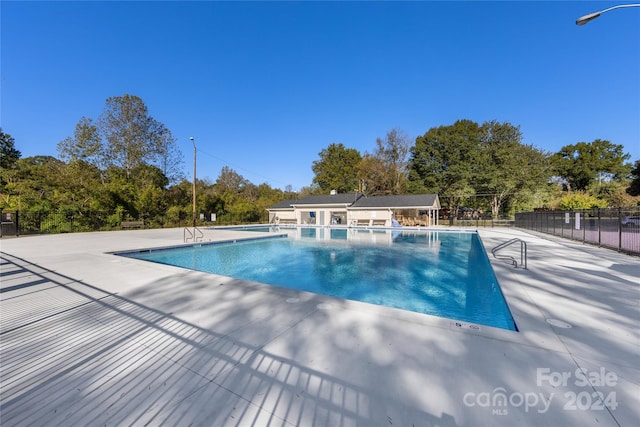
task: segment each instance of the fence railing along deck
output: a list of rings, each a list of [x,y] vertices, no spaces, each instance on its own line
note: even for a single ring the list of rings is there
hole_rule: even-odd
[[[523,213],[517,213],[515,217],[515,226],[517,227],[596,245],[635,255],[640,255],[640,207],[629,207],[627,208],[612,208],[562,211],[539,211]]]

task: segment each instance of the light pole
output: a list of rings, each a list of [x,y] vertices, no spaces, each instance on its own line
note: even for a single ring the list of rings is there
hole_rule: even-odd
[[[193,144],[193,152],[194,156],[193,161],[193,179],[192,192],[193,194],[192,199],[193,222],[194,232],[195,237],[196,217],[196,148],[195,141],[193,135],[188,139],[190,139]]]
[[[636,7],[640,7],[640,4],[626,4],[620,5],[615,6],[599,11],[585,15],[581,17],[576,20],[576,25],[580,26],[584,25],[594,19],[598,18],[602,14],[615,9],[623,8]]]

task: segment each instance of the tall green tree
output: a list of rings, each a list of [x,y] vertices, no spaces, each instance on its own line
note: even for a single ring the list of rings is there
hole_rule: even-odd
[[[111,97],[107,99],[105,108],[99,119],[99,125],[106,141],[104,153],[109,164],[119,167],[126,171],[127,176],[130,176],[131,170],[143,162],[152,151],[150,129],[151,122],[146,105],[139,97],[126,94],[121,97]]]
[[[168,129],[149,115],[148,110],[142,99],[136,96],[126,94],[120,97],[111,97],[106,100],[106,104],[98,122],[101,133],[104,137],[103,152],[107,163],[125,169],[128,178],[133,169],[143,163],[150,164],[158,164],[164,170],[170,169],[159,160],[168,161],[175,156],[172,150],[176,152],[175,140]]]
[[[167,178],[169,183],[176,183],[184,178],[183,165],[183,156],[177,144],[177,140],[165,125],[153,119],[150,126],[151,140],[151,163],[159,168]]]
[[[158,167],[173,185],[183,178],[183,157],[170,130],[162,123],[150,116],[143,100],[137,96],[125,94],[124,96],[109,97],[106,101],[105,107],[97,122],[90,118],[82,117],[76,125],[73,137],[68,137],[58,143],[58,151],[61,159],[68,161],[84,161],[100,168],[103,172],[112,167],[122,168],[126,173],[126,178],[130,177],[133,170],[144,164]]]
[[[602,183],[596,186],[592,186],[589,191],[589,194],[605,202],[606,206],[611,207],[620,207],[635,206],[640,202],[640,198],[629,194],[630,182],[629,180],[616,181],[612,180],[612,181]]]
[[[320,159],[313,162],[312,169],[315,174],[313,182],[318,185],[319,190],[326,193],[332,190],[336,190],[339,194],[354,191],[358,188],[358,166],[362,159],[361,154],[355,149],[347,148],[341,143],[332,143],[326,148],[322,150],[319,154]]]
[[[360,185],[359,190],[370,196],[390,194],[389,175],[387,168],[383,160],[375,155],[365,153],[357,168],[357,175]]]
[[[384,139],[380,138],[376,140],[377,149],[374,155],[382,164],[386,170],[383,182],[377,182],[377,187],[383,189],[382,194],[404,194],[406,191],[407,167],[407,161],[411,146],[409,138],[402,130],[394,128],[387,133]]]
[[[8,169],[13,167],[21,156],[21,152],[15,148],[15,140],[10,134],[3,132],[0,126],[0,168]]]
[[[64,161],[70,162],[77,161],[81,161],[89,163],[99,167],[103,153],[102,150],[102,138],[98,128],[91,119],[83,116],[76,125],[73,137],[68,137],[58,143],[57,148],[60,158]]]
[[[588,189],[590,185],[611,180],[619,180],[627,178],[632,168],[631,164],[625,162],[631,157],[623,152],[624,147],[605,140],[597,139],[590,143],[580,142],[562,147],[559,152],[554,155],[553,159],[557,175],[562,178],[568,191],[576,190],[581,191]]]
[[[483,153],[479,149],[481,132],[480,127],[477,123],[470,120],[459,120],[452,125],[435,127],[426,132],[423,136],[419,136],[411,150],[409,162],[408,188],[411,193],[437,193],[446,204],[457,214],[457,210],[475,194],[475,185],[481,168],[486,162],[483,158]]]
[[[452,125],[433,128],[417,139],[410,156],[408,184],[411,193],[428,192],[438,193],[441,199],[456,215],[459,207],[465,205],[490,208],[494,218],[502,211],[515,208],[517,204],[526,205],[534,199],[539,200],[544,197],[539,190],[546,187],[551,175],[549,166],[548,155],[532,146],[523,144],[520,128],[507,122],[489,121],[481,125],[469,120],[459,120]],[[488,199],[487,206],[479,202]]]
[[[79,211],[101,210],[105,208],[104,201],[104,189],[102,185],[102,175],[100,170],[95,166],[82,160],[75,160],[60,166],[57,181],[55,193],[56,206],[64,206],[66,210]]]
[[[251,183],[241,175],[231,168],[224,166],[221,171],[216,181],[215,186],[219,189],[221,193],[236,194],[241,193],[246,186]]]
[[[0,208],[9,206],[10,202],[10,193],[7,192],[6,186],[14,180],[17,175],[16,169],[16,165],[21,156],[21,152],[15,148],[15,142],[13,137],[7,133],[3,132],[1,127],[0,130]]]
[[[636,160],[633,168],[630,173],[632,179],[630,185],[626,191],[629,195],[634,196],[640,196],[640,160]]]
[[[60,178],[63,174],[65,163],[51,156],[35,156],[19,159],[11,173],[5,187],[5,197],[3,201],[3,207],[18,209],[30,209],[45,210],[61,207],[57,194],[61,190]]]
[[[133,174],[134,190],[134,205],[136,216],[146,219],[157,218],[162,216],[168,207],[167,199],[165,196],[165,189],[168,185],[169,181],[165,175],[158,167],[146,164],[142,164],[135,169]]]
[[[476,189],[479,193],[489,195],[492,218],[497,218],[504,204],[518,195],[522,199],[527,194],[533,194],[537,188],[546,186],[550,176],[546,154],[530,145],[523,145],[522,140],[522,134],[519,127],[506,122],[488,121],[481,126],[480,150],[484,153],[484,161],[481,169],[477,171]]]

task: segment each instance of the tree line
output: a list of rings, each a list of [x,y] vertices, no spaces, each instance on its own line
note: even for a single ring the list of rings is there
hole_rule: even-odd
[[[458,120],[454,124],[435,127],[413,140],[400,129],[393,129],[376,141],[374,151],[362,153],[341,143],[331,143],[320,152],[311,166],[314,176],[312,183],[295,193],[289,185],[284,190],[270,187],[267,183],[253,184],[229,167],[223,167],[216,181],[198,180],[196,184],[198,212],[217,214],[219,221],[258,222],[264,220],[266,208],[280,201],[312,194],[328,194],[332,189],[341,192],[362,192],[368,195],[419,193],[438,193],[443,204],[454,211],[466,206],[484,212],[495,218],[538,207],[557,208],[580,208],[636,205],[640,199],[640,159],[631,165],[622,145],[599,139],[589,143],[580,142],[562,147],[557,153],[549,153],[524,143],[520,127],[507,122],[491,121],[479,124],[470,120]],[[183,157],[170,130],[162,123],[150,116],[143,100],[133,94],[107,98],[102,114],[96,119],[81,117],[75,127],[73,134],[58,143],[58,157],[46,156],[22,157],[11,135],[0,130],[0,208],[36,212],[67,212],[90,218],[99,212],[107,216],[106,223],[116,227],[123,219],[143,219],[150,228],[188,224],[192,214],[192,183],[182,175]]]
[[[22,157],[11,135],[0,130],[0,151],[2,155],[0,166],[0,209],[47,214],[53,212],[85,220],[87,229],[91,229],[94,217],[101,215],[106,226],[116,228],[124,219],[144,220],[147,227],[167,227],[190,224],[192,217],[192,183],[186,179],[182,171],[183,157],[170,130],[163,124],[149,115],[147,107],[139,97],[131,95],[107,98],[102,114],[97,119],[81,117],[75,127],[73,134],[57,144],[58,157],[46,156]],[[204,213],[216,213],[221,222],[258,222],[265,218],[266,208],[290,196],[284,191],[272,188],[266,184],[255,185],[228,167],[223,167],[215,183],[200,179],[196,181],[197,211]]]
[[[417,193],[438,193],[443,205],[451,209],[455,215],[460,207],[469,207],[486,213],[494,218],[536,208],[565,209],[637,205],[640,199],[640,159],[632,166],[628,161],[631,155],[624,153],[624,146],[598,139],[590,143],[581,142],[562,147],[557,153],[550,153],[523,143],[523,136],[519,127],[507,122],[489,121],[481,124],[468,120],[458,120],[454,124],[434,127],[412,141],[402,131],[394,129],[376,141],[376,151],[364,155],[339,143],[333,143],[319,153],[319,159],[313,163],[314,185],[323,192],[334,189],[340,192],[362,191],[370,195]]]

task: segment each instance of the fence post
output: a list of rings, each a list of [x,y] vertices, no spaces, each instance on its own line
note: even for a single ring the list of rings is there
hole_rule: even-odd
[[[622,246],[622,208],[618,206],[618,252],[621,252]]]
[[[20,235],[20,229],[19,214],[19,210],[16,210],[15,226],[16,228],[16,236],[19,237]]]
[[[573,240],[574,240],[574,231],[576,224],[576,212],[572,210],[571,209],[571,214],[573,214],[574,215],[570,215],[570,223],[569,225],[571,229],[571,234],[570,239]]]
[[[564,237],[564,211],[560,210],[556,213],[560,218],[560,226],[561,224],[560,231],[560,236]]]
[[[596,208],[598,209],[597,214],[598,240],[598,247],[601,247],[601,208]]]

